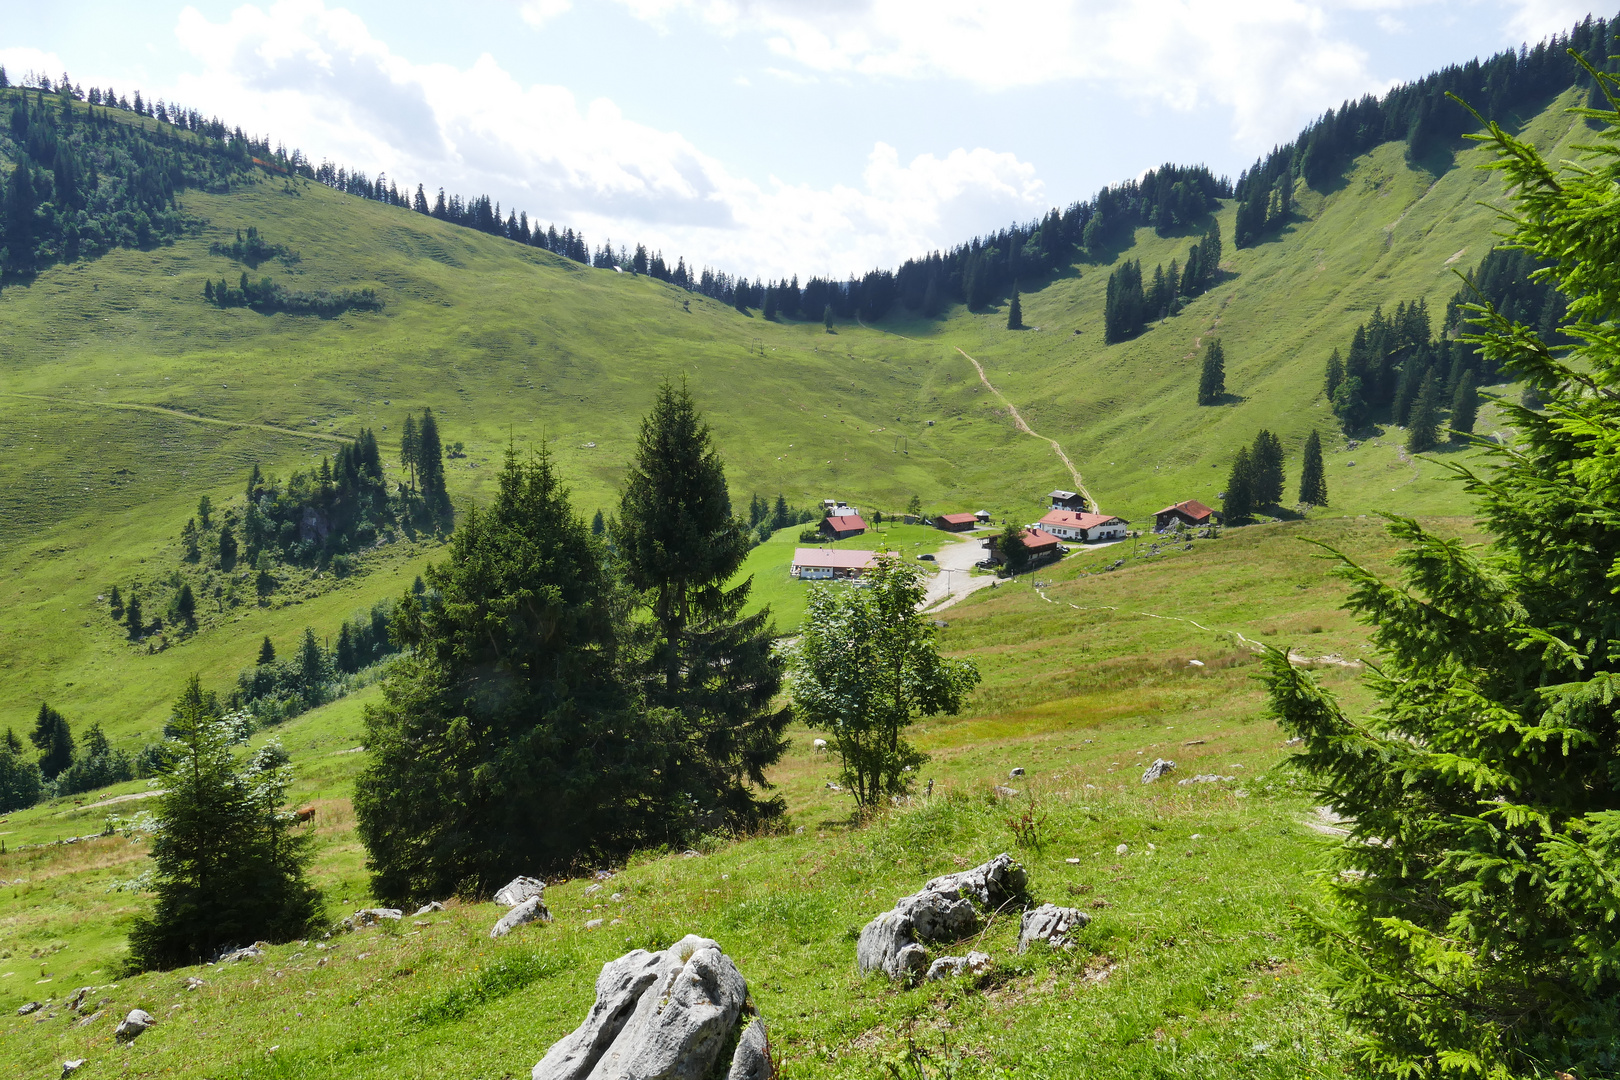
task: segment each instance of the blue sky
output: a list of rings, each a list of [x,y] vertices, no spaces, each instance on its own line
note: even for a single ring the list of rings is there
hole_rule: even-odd
[[[1202,162],[1231,176],[1339,101],[1568,27],[1591,7],[1561,0],[1094,0],[929,0],[490,0],[430,5],[377,0],[279,0],[53,4],[0,0],[0,60],[14,78],[28,69],[186,104],[327,159],[409,183],[490,196],[542,220],[583,229],[591,243],[643,241],[667,254],[753,276],[844,274],[898,261],[1073,201],[1165,161]]]

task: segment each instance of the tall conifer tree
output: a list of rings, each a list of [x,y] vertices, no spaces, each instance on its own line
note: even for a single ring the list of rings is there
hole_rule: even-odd
[[[1008,309],[1007,322],[1007,330],[1023,330],[1023,325],[1019,292],[1016,285],[1014,285]]]
[[[1223,499],[1223,520],[1226,525],[1241,525],[1249,523],[1252,519],[1255,506],[1253,464],[1250,448],[1241,446],[1235,456],[1229,474]]]
[[[1219,403],[1225,394],[1224,352],[1219,338],[1210,341],[1206,347],[1202,362],[1200,380],[1197,399],[1199,405],[1214,405]]]
[[[1453,438],[1472,433],[1476,422],[1479,402],[1479,398],[1472,371],[1464,374],[1456,389],[1451,405],[1450,429],[1454,432]]]
[[[1321,439],[1318,431],[1313,429],[1306,442],[1301,470],[1299,493],[1299,502],[1313,506],[1324,506],[1328,504],[1328,494],[1326,484]]]
[[[686,384],[665,383],[659,390],[642,430],[611,533],[628,582],[639,592],[650,617],[638,639],[638,661],[643,692],[650,703],[671,710],[680,720],[682,742],[677,767],[703,808],[736,825],[781,813],[781,800],[757,801],[747,786],[767,787],[764,769],[778,760],[786,745],[781,735],[792,714],[772,704],[782,684],[783,667],[773,648],[774,629],[768,608],[743,617],[753,578],[730,585],[751,547],[747,529],[732,516],[723,464]]]

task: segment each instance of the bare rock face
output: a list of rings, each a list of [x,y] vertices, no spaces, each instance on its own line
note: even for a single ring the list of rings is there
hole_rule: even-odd
[[[1038,941],[1046,941],[1053,950],[1067,948],[1075,944],[1067,937],[1070,933],[1086,926],[1091,920],[1090,914],[1078,909],[1061,907],[1049,903],[1023,912],[1018,950],[1021,954],[1027,951],[1030,945]]]
[[[532,877],[518,876],[494,894],[494,902],[512,908],[533,897],[543,896],[545,886],[543,881]]]
[[[532,1080],[698,1080],[709,1075],[747,1007],[747,984],[728,956],[711,940],[690,934],[669,949],[655,953],[637,949],[605,965],[597,980],[595,1003],[579,1028],[553,1046],[532,1071]],[[757,1019],[741,1036],[727,1080],[764,1080],[771,1075],[765,1028]]]
[[[900,899],[894,908],[871,921],[863,930],[857,945],[857,963],[862,973],[882,971],[892,979],[912,979],[930,970],[925,943],[959,940],[979,927],[979,907],[993,910],[1022,895],[1027,884],[1026,872],[1005,852],[976,868],[931,879],[919,892]]]
[[[988,969],[992,960],[988,954],[978,951],[969,951],[966,956],[949,956],[936,959],[927,969],[926,980],[935,981],[962,974],[976,974]]]
[[[518,927],[534,921],[551,922],[551,915],[543,903],[539,895],[534,895],[512,907],[494,926],[489,934],[492,939],[502,937]]]
[[[118,1024],[114,1032],[116,1040],[120,1042],[131,1042],[138,1037],[156,1022],[154,1017],[142,1009],[133,1009],[127,1015],[125,1019]]]

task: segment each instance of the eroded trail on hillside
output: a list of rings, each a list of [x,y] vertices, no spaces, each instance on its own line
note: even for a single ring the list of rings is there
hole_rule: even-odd
[[[1015,405],[992,384],[978,361],[959,347],[954,348],[973,365],[983,385],[1007,407],[1017,429],[1048,444],[1070,472],[1076,492],[1084,496],[1094,508],[1098,505],[1085,486],[1079,471],[1057,440],[1043,436],[1033,430],[1022,417]]]
[[[340,443],[352,441],[348,436],[309,431],[254,422],[234,421],[202,416],[167,407],[122,402],[102,401],[89,401],[30,394],[6,393],[5,396],[22,399],[48,402],[75,407],[116,409],[148,412],[197,423],[235,428],[266,431],[298,438]]]

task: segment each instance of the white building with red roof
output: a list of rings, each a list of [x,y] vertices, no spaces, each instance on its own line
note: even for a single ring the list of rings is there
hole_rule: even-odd
[[[1128,521],[1109,515],[1060,509],[1054,509],[1047,513],[1036,525],[1039,529],[1065,540],[1084,542],[1125,539]]]
[[[792,576],[805,580],[826,580],[840,578],[858,578],[876,565],[879,555],[876,551],[826,548],[796,548],[790,570]]]

